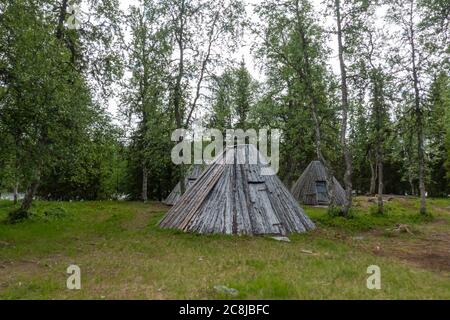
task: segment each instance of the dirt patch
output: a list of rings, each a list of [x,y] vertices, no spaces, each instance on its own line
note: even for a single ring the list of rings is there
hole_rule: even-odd
[[[449,224],[446,219],[436,219],[435,221],[419,228],[413,229],[412,233],[395,233],[390,230],[379,229],[368,232],[361,236],[367,241],[361,241],[360,247],[367,251],[379,256],[389,257],[401,260],[426,269],[443,272],[450,272],[450,233],[447,232]]]
[[[124,226],[127,230],[141,230],[146,228],[152,215],[159,213],[169,211],[170,207],[158,202],[152,202],[149,206],[135,211],[133,218],[125,223]]]
[[[437,206],[433,206],[433,205],[431,206],[433,210],[439,213],[444,214],[450,215],[450,207],[444,208]]]
[[[123,224],[123,227],[128,230],[141,230],[147,227],[149,219],[152,214],[153,213],[141,212],[136,212],[131,220],[127,221]]]
[[[448,254],[441,254],[424,252],[420,252],[413,255],[408,254],[404,255],[400,254],[401,255],[396,255],[397,258],[408,261],[417,266],[436,271],[450,272],[450,267],[449,258]],[[391,255],[386,255],[389,256]]]
[[[24,259],[14,261],[0,261],[0,288],[6,288],[10,286],[15,285],[21,286],[23,284],[18,279],[18,274],[20,279],[25,279],[31,277],[39,276],[53,270],[55,266],[56,262],[54,259],[44,259],[40,260]]]
[[[430,243],[430,241],[426,241],[420,240],[413,244],[405,241],[395,241],[395,240],[390,243],[384,243],[380,245],[378,250],[372,251],[377,255],[391,257],[409,262],[420,267],[437,271],[450,272],[450,252],[449,250],[450,240],[445,243]]]
[[[167,211],[172,207],[159,202],[149,202],[148,204],[144,204],[145,208],[143,209],[147,212],[154,212],[152,213],[159,212],[163,212]]]
[[[384,204],[385,203],[394,202],[402,203],[401,204],[411,209],[414,209],[414,204],[411,203],[411,199],[414,199],[414,197],[408,196],[397,195],[389,194],[385,194],[382,196]],[[377,196],[358,196],[354,198],[354,203],[355,207],[359,207],[365,209],[367,209],[372,206],[376,205],[377,201],[378,201]]]

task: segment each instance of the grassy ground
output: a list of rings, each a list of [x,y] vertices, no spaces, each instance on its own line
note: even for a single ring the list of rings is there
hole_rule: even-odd
[[[33,206],[34,217],[31,221],[14,225],[0,224],[0,299],[149,299],[229,298],[213,290],[215,285],[224,285],[237,289],[241,299],[384,299],[429,298],[450,299],[450,199],[429,200],[429,206],[434,218],[421,218],[418,214],[418,200],[399,198],[388,202],[388,212],[384,218],[371,214],[371,205],[366,198],[358,198],[352,219],[329,218],[324,208],[305,207],[306,211],[318,225],[317,230],[306,234],[292,235],[290,244],[262,237],[202,236],[158,229],[156,225],[168,208],[160,203],[112,202],[37,202]],[[71,263],[81,267],[82,290],[66,290],[66,269]],[[368,265],[378,265],[381,269],[381,290],[366,289],[367,269]],[[11,202],[0,201],[0,222],[13,207]],[[400,233],[394,230],[397,223],[407,224],[409,232]]]

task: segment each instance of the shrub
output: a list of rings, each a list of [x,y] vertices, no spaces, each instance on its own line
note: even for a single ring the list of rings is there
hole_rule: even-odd
[[[7,223],[13,224],[21,222],[30,218],[31,214],[27,211],[19,208],[19,209],[12,211],[8,214]]]
[[[55,220],[64,218],[68,216],[68,212],[62,207],[49,207],[51,208],[47,208],[43,213],[44,217],[48,220]]]

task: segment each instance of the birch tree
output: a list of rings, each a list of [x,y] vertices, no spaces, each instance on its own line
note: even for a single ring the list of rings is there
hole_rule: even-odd
[[[431,83],[430,77],[433,73],[433,69],[438,65],[445,65],[442,54],[445,47],[445,33],[435,33],[431,26],[425,13],[427,7],[422,6],[422,2],[415,0],[399,1],[397,0],[390,3],[388,12],[386,17],[388,22],[393,23],[400,28],[401,32],[395,37],[396,47],[392,55],[392,60],[396,67],[397,71],[401,76],[401,83],[404,84],[404,92],[407,99],[406,112],[410,114],[414,122],[417,156],[417,174],[419,182],[420,210],[421,214],[427,214],[426,203],[426,187],[425,183],[426,169],[425,136],[424,99]]]
[[[205,81],[209,79],[212,63],[216,66],[224,59],[223,54],[225,50],[236,47],[237,41],[240,35],[242,18],[244,11],[243,4],[238,0],[164,0],[169,21],[171,34],[175,52],[175,58],[172,64],[173,80],[171,84],[172,88],[173,109],[176,128],[185,129],[189,128],[196,109],[202,101]],[[185,192],[184,171],[183,165],[180,165],[180,179],[181,193]]]

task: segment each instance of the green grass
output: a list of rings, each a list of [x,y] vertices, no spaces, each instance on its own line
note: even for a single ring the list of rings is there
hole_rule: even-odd
[[[450,200],[438,199],[429,201],[434,219],[423,219],[417,213],[417,200],[411,199],[403,201],[393,201],[385,217],[371,215],[368,208],[357,206],[352,219],[330,218],[326,213],[326,209],[306,208],[307,212],[317,224],[318,228],[315,232],[290,236],[291,243],[280,242],[264,237],[237,237],[222,235],[199,235],[159,229],[156,225],[168,208],[158,203],[116,202],[37,202],[32,206],[33,216],[31,221],[12,225],[0,223],[0,299],[175,299],[197,299],[231,298],[214,290],[214,285],[225,285],[239,290],[239,299],[384,299],[429,298],[450,299],[449,273],[418,266],[392,256],[379,256],[365,249],[378,241],[393,241],[383,236],[373,238],[365,232],[393,226],[397,223],[406,223],[419,230],[439,228],[439,232],[450,233]],[[81,267],[82,290],[66,290],[66,269],[72,263]],[[373,264],[379,265],[382,273],[382,290],[366,289],[367,267]],[[11,202],[0,200],[0,221],[4,221],[13,207]],[[350,239],[353,235],[363,233],[367,239],[362,246]],[[414,243],[417,239],[403,235],[398,240]],[[445,222],[435,227],[436,220]]]
[[[429,209],[429,214],[424,216],[419,213],[419,203],[414,199],[403,201],[394,200],[385,204],[383,209],[385,210],[383,215],[376,213],[376,205],[373,204],[366,208],[359,207],[353,208],[349,218],[339,217],[340,216],[333,217],[327,214],[327,209],[313,207],[307,208],[308,215],[317,222],[321,227],[331,227],[338,228],[345,231],[352,232],[356,232],[367,231],[376,228],[395,225],[400,223],[405,224],[417,224],[431,222],[437,216],[441,216],[440,212],[436,211],[435,206]],[[444,208],[446,203],[449,204],[450,200],[440,199],[431,199],[430,203]],[[443,218],[450,220],[450,215],[444,215]]]

